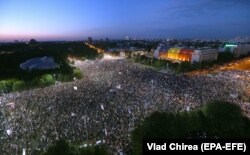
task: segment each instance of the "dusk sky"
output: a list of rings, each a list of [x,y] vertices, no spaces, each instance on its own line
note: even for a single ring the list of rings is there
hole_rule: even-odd
[[[0,40],[28,39],[33,38],[40,40],[81,40],[91,36],[96,39],[109,37],[111,39],[125,38],[127,36],[138,39],[147,38],[199,38],[203,39],[208,38],[233,38],[237,36],[250,36],[250,0],[0,0]]]

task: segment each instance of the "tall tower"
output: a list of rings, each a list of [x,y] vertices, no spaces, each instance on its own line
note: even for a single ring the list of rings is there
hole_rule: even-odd
[[[125,36],[127,37],[125,38],[127,41],[130,40],[129,36]]]
[[[90,44],[94,43],[93,42],[93,41],[92,37],[88,37],[88,41],[86,41]]]

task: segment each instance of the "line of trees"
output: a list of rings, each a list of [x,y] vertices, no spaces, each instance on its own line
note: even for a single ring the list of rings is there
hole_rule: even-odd
[[[55,145],[50,146],[48,150],[45,152],[37,152],[37,154],[42,155],[107,155],[109,154],[105,146],[103,145],[97,145],[93,146],[83,147],[82,148],[76,145],[70,144],[68,143],[64,140],[58,140]]]
[[[223,53],[219,53],[217,61],[205,62],[191,64],[190,62],[179,62],[181,63],[174,62],[167,60],[161,59],[157,59],[144,56],[145,55],[139,56],[139,55],[134,58],[135,62],[141,63],[147,65],[152,66],[159,70],[162,69],[170,69],[175,72],[178,73],[180,73],[192,71],[202,69],[207,69],[212,67],[216,65],[219,65],[233,61],[235,59],[232,53],[228,52],[221,52]]]

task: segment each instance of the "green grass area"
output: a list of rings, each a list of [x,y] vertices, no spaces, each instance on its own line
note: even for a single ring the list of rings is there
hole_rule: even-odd
[[[7,92],[20,90],[50,85],[57,81],[63,82],[72,80],[74,76],[78,79],[82,77],[80,71],[76,69],[71,66],[67,59],[68,56],[72,56],[81,59],[94,59],[98,57],[98,53],[94,50],[85,45],[83,42],[66,42],[62,43],[52,42],[44,42],[42,43],[37,43],[31,46],[31,45],[23,43],[11,44],[4,44],[0,46],[0,53],[1,51],[0,60],[0,72],[1,70],[0,79],[0,93],[2,91]],[[27,60],[33,58],[42,57],[44,56],[49,56],[53,57],[56,63],[60,65],[60,69],[48,70],[43,70],[27,71],[20,69],[19,65]],[[50,76],[50,79],[46,78],[50,81],[45,81],[41,80],[45,76]],[[2,54],[6,52],[8,54]]]
[[[169,138],[167,139],[176,138],[186,139],[189,138],[206,138],[201,136],[205,134],[207,139],[208,138],[250,138],[250,120],[242,115],[240,107],[234,104],[228,103],[221,101],[216,101],[207,105],[199,109],[188,112],[181,112],[176,114],[170,113],[162,113],[156,112],[151,115],[144,120],[132,133],[133,150],[134,154],[141,154],[142,148],[142,142],[143,138]]]
[[[51,74],[45,74],[40,76],[39,76],[31,80],[27,81],[15,79],[1,80],[0,83],[0,91],[5,92],[17,91],[21,91],[26,89],[30,89],[40,87],[44,87],[55,84],[56,80],[56,78]],[[72,79],[70,78],[66,79],[68,80]]]

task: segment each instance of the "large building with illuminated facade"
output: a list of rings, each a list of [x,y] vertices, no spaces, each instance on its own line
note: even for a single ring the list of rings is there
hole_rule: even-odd
[[[228,43],[223,46],[224,47],[219,48],[219,52],[230,52],[236,57],[244,56],[248,54],[250,54],[250,44],[238,43]]]
[[[217,60],[218,56],[218,50],[216,49],[207,48],[193,49],[183,48],[179,47],[175,48],[170,48],[161,44],[160,44],[154,53],[154,57],[158,59],[163,59],[177,61],[182,62],[180,61],[185,61],[193,63],[196,62],[212,61]]]

